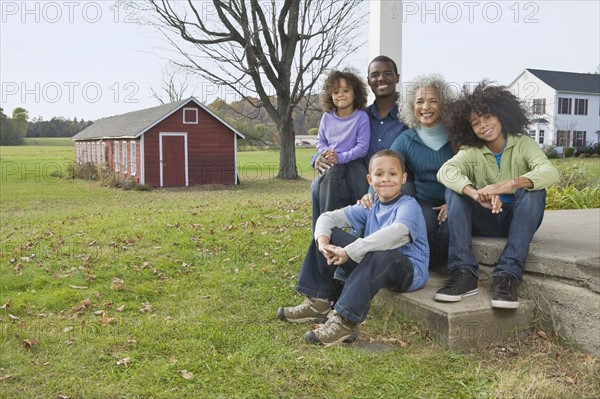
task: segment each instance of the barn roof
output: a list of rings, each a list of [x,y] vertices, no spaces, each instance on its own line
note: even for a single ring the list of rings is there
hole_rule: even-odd
[[[570,72],[554,71],[531,69],[527,68],[528,71],[557,91],[583,93],[596,94],[600,94],[600,75],[596,74],[574,73]]]
[[[243,135],[213,112],[210,109],[193,97],[176,102],[114,116],[100,119],[74,136],[72,140],[88,140],[118,138],[137,138],[175,112],[192,102],[214,117],[235,134],[241,138],[246,138]]]

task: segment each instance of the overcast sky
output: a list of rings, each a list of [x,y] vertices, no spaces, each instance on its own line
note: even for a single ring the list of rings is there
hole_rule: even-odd
[[[137,11],[110,1],[1,1],[0,48],[1,106],[9,116],[16,107],[26,107],[31,118],[41,116],[47,120],[54,116],[92,120],[158,105],[150,90],[151,86],[157,87],[169,55],[164,42],[153,29],[136,23]],[[487,78],[509,85],[524,68],[530,68],[578,72],[594,72],[600,64],[599,0],[577,1],[404,1],[402,80],[407,81],[419,74],[435,72],[440,73],[450,82],[474,82]],[[217,95],[233,101],[233,93],[200,85],[194,94],[202,101],[211,102]],[[368,52],[367,47],[347,60],[362,70],[366,69]]]

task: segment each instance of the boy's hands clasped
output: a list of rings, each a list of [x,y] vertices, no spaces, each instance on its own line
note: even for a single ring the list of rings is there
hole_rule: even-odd
[[[328,265],[335,265],[337,266],[346,263],[349,259],[348,255],[344,248],[328,243],[322,242],[318,242],[318,250],[322,253],[326,260]]]

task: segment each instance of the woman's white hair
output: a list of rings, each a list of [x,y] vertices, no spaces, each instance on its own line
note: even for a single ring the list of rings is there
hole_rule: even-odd
[[[445,80],[441,75],[437,74],[419,75],[412,81],[406,84],[404,88],[404,92],[401,97],[400,112],[399,116],[402,121],[411,128],[417,128],[421,125],[414,111],[415,98],[418,91],[424,88],[432,88],[436,90],[441,107],[442,115],[444,115],[443,110],[444,105],[456,98],[457,93],[453,89]]]

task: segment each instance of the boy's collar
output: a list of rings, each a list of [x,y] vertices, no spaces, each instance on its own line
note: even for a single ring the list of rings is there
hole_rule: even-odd
[[[384,202],[380,200],[380,204],[386,206],[392,205],[393,204],[400,200],[400,199],[403,195],[401,192],[398,196],[391,200],[386,202]],[[379,199],[379,196],[378,197]]]

